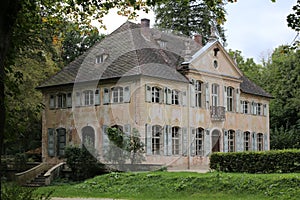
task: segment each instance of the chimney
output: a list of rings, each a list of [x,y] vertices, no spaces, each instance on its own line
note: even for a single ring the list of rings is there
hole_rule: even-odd
[[[149,28],[150,26],[150,20],[146,18],[142,18],[144,19],[141,19],[141,27],[144,28]]]
[[[200,34],[196,34],[195,36],[194,34],[194,41],[198,44],[199,44],[201,48],[203,45],[202,40],[202,36]]]

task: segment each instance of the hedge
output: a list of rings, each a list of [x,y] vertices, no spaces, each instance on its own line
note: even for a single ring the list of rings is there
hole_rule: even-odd
[[[216,170],[227,172],[236,172],[259,173],[281,173],[300,172],[300,150],[293,149],[291,150],[280,150],[264,151],[256,152],[252,151],[248,152],[237,152],[223,153],[219,152],[217,153],[213,153],[210,157],[210,168]]]

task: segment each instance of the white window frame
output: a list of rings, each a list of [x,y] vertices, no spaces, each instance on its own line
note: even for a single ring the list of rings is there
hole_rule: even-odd
[[[264,137],[263,133],[257,133],[257,150],[259,151],[263,151],[264,149]]]
[[[180,128],[176,126],[174,127],[172,127],[172,155],[179,155],[180,153]]]
[[[197,80],[195,83],[195,106],[198,107],[203,107],[202,90],[203,83],[201,81]]]
[[[203,156],[204,144],[204,129],[200,127],[196,129],[195,142],[195,155],[202,156]]]
[[[96,56],[96,58],[95,63],[98,64],[103,63],[106,59],[108,56],[107,54],[103,54]]]
[[[161,103],[161,98],[162,100],[161,93],[162,89],[156,86],[153,86],[151,89],[151,93],[152,101],[150,102],[157,103]]]
[[[152,127],[152,143],[151,141],[152,149],[152,155],[160,155],[163,148],[162,143],[163,143],[163,139],[162,136],[163,138],[162,127],[159,125],[155,125],[153,126]]]
[[[244,134],[244,151],[250,151],[251,149],[251,145],[252,147],[251,142],[251,133],[248,131],[246,131],[242,134]]]
[[[172,90],[172,104],[175,105],[179,105],[179,98],[180,92],[176,90]]]
[[[213,83],[211,88],[212,93],[211,95],[212,97],[212,106],[218,106],[219,104],[219,85],[215,83],[214,84]]]
[[[67,97],[65,93],[61,93],[57,94],[57,108],[66,108],[67,103],[66,102]]]
[[[235,132],[234,130],[228,130],[228,152],[235,152],[236,149],[235,138],[236,137]]]
[[[247,114],[249,114],[249,102],[247,101],[242,101],[242,113]]]
[[[124,97],[124,92],[123,87],[118,86],[116,87],[111,88],[112,98],[112,103],[123,103]]]
[[[92,90],[86,90],[82,92],[83,98],[83,102],[84,106],[89,106],[94,105],[94,91]]]
[[[227,92],[226,90],[227,96],[226,94],[227,102],[227,111],[232,112],[234,111],[234,103],[233,99],[234,89],[233,87],[227,87]]]

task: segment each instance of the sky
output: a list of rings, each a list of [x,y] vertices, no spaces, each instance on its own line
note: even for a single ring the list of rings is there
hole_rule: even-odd
[[[227,45],[225,47],[226,49],[239,50],[242,52],[242,56],[246,58],[253,58],[258,64],[263,58],[267,58],[271,54],[274,49],[280,45],[289,44],[293,41],[297,33],[287,26],[286,18],[288,14],[292,13],[292,8],[296,3],[297,0],[277,0],[276,3],[272,3],[271,0],[239,0],[235,3],[228,3],[225,8],[227,12],[226,18],[227,20],[224,25]],[[117,28],[127,20],[127,17],[118,16],[115,9],[108,15],[104,17],[104,23],[107,27],[107,31],[100,31],[103,33],[108,34]],[[149,18],[152,26],[154,24],[155,18],[153,11],[148,14],[139,11],[139,16],[135,22],[139,23],[141,18]]]

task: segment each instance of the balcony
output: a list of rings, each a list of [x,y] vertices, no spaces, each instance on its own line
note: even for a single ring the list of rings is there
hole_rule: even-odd
[[[210,109],[211,116],[211,120],[216,121],[224,121],[225,119],[225,107],[221,106],[211,106]]]

